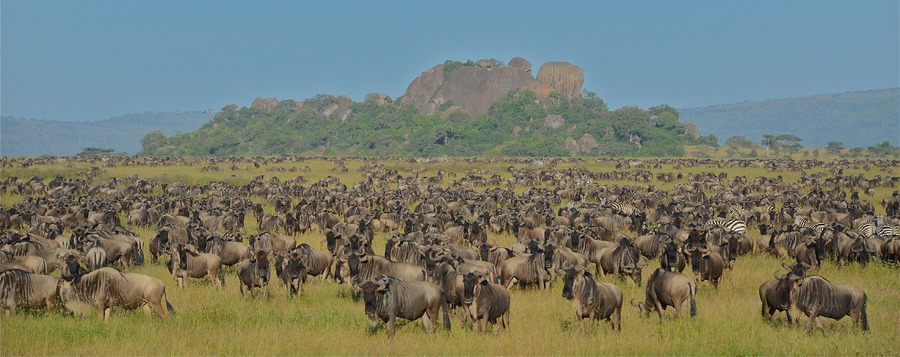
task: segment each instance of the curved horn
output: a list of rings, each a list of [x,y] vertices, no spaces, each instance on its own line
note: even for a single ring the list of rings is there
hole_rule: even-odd
[[[777,270],[773,272],[773,275],[775,279],[781,279],[781,277],[779,277],[777,273],[778,273],[778,270]]]
[[[786,269],[791,270],[791,267],[786,264],[785,265],[784,258],[782,258],[781,261],[781,265]]]

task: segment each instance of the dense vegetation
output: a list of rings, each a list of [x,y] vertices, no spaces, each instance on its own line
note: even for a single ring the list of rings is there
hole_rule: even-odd
[[[345,120],[330,117],[329,113],[342,99],[325,93],[306,100],[299,109],[293,100],[280,101],[273,110],[266,111],[251,107],[225,106],[198,131],[167,137],[159,131],[146,135],[141,141],[144,155],[277,155],[308,154],[378,156],[531,156],[552,157],[573,155],[573,149],[564,147],[568,138],[581,142],[584,136],[591,151],[580,150],[574,154],[617,156],[680,156],[684,154],[683,144],[702,143],[686,133],[684,125],[679,122],[679,112],[667,105],[650,108],[624,107],[610,112],[604,101],[591,92],[585,91],[581,97],[570,100],[554,92],[543,102],[538,101],[534,92],[509,92],[503,99],[494,102],[487,115],[472,118],[463,112],[446,112],[453,102],[445,103],[440,111],[428,116],[418,115],[416,109],[387,98],[387,102],[379,105],[377,94],[368,95],[364,101],[351,103],[352,115]],[[544,122],[549,115],[559,115],[565,122],[555,128]],[[467,64],[459,63],[456,69]]]
[[[10,117],[3,117],[0,121],[0,132],[2,136],[0,143],[0,153],[5,156],[72,155],[76,155],[85,147],[108,148],[114,151],[135,154],[141,150],[140,139],[149,132],[160,130],[167,135],[173,135],[180,132],[189,132],[195,130],[211,118],[212,113],[196,112],[149,112],[129,114],[100,121],[78,122],[21,119]]]
[[[687,109],[679,109],[682,121],[695,124],[706,134],[712,134],[723,139],[735,136],[742,136],[758,144],[764,135],[789,133],[804,139],[803,146],[823,148],[831,141],[841,142],[849,148],[857,147],[864,148],[887,141],[893,146],[900,146],[900,120],[900,88],[843,93],[749,102]]]

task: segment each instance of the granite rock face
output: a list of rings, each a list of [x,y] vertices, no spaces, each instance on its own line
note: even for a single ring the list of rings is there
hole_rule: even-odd
[[[476,117],[487,113],[492,102],[503,97],[511,90],[535,92],[538,101],[546,99],[550,92],[556,91],[570,98],[579,96],[583,79],[583,72],[580,67],[564,62],[550,62],[541,67],[537,80],[531,74],[531,63],[520,57],[514,57],[509,63],[509,67],[494,67],[490,60],[483,59],[476,61],[476,66],[464,66],[445,79],[443,64],[438,65],[424,72],[410,84],[402,98],[401,103],[417,108],[420,115],[430,115],[440,108],[443,103],[451,102],[472,116]]]

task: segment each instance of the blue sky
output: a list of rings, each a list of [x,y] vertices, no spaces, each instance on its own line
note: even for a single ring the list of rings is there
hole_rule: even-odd
[[[372,91],[399,97],[416,76],[444,60],[494,58],[507,62],[516,55],[531,61],[535,71],[546,61],[566,61],[584,68],[584,88],[596,92],[612,109],[633,104],[644,108],[664,103],[680,108],[829,93],[900,87],[900,1],[585,1],[397,1],[41,1],[3,0],[0,4],[0,107],[3,116],[57,120],[102,120],[122,114],[149,111],[186,111],[217,109],[232,103],[247,107],[256,96],[300,100],[320,94],[348,95],[357,102]]]

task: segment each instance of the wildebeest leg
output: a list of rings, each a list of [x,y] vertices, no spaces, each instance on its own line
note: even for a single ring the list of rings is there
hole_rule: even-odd
[[[814,306],[810,308],[809,314],[809,318],[806,329],[806,333],[810,333],[813,323],[816,322],[817,317],[817,307]],[[821,328],[822,326],[820,322],[818,322],[818,326]]]
[[[426,333],[428,333],[432,332],[432,326],[431,315],[427,309],[426,311],[422,317],[423,325]]]
[[[15,311],[17,307],[18,306],[14,303],[13,303],[8,306],[8,310],[6,312],[6,316],[8,317],[15,316]]]
[[[513,276],[506,282],[505,287],[507,290],[511,290],[512,287],[514,283],[518,281],[518,279]]]
[[[108,322],[111,314],[111,307],[104,307],[106,308],[101,308],[100,312],[99,310],[100,316],[104,322]]]
[[[621,331],[621,307],[617,307],[609,320],[610,326],[614,331]]]
[[[387,325],[388,338],[392,338],[394,336],[394,332],[396,316],[394,315],[390,315],[386,325]]]
[[[663,308],[662,304],[658,301],[656,303],[655,301],[655,306],[656,312],[657,312],[660,319],[660,322],[662,322],[662,314]],[[677,317],[678,313],[680,310],[677,306],[676,308],[676,315]]]
[[[504,329],[508,331],[509,329],[509,310],[508,310],[502,315],[501,320],[501,322]]]
[[[141,307],[146,317],[150,317],[152,314],[152,309],[149,304],[150,303],[143,303]]]

